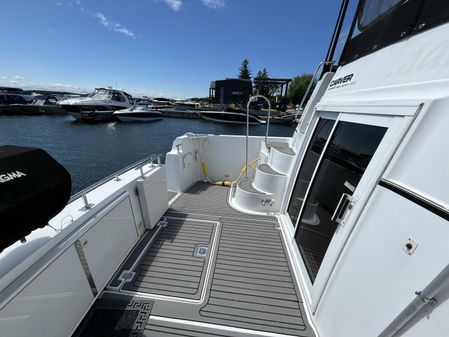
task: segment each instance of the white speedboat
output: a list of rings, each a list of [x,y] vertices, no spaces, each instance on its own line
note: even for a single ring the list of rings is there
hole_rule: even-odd
[[[110,121],[115,119],[113,112],[131,107],[134,103],[132,96],[123,91],[107,88],[97,88],[93,93],[85,97],[70,98],[59,102],[58,104],[68,113],[73,117],[78,120],[90,122],[101,121]]]
[[[137,104],[132,107],[128,109],[125,109],[114,112],[114,116],[119,120],[123,122],[150,122],[157,121],[162,119],[162,113],[154,109],[153,105],[143,104]]]
[[[335,35],[327,58],[316,70],[318,82],[291,137],[250,136],[187,133],[175,138],[162,166],[159,154],[127,167],[70,198],[70,177],[66,170],[42,150],[0,146],[0,335],[10,337],[38,336],[53,337],[121,336],[332,337],[447,337],[449,329],[449,158],[447,151],[449,144],[449,7],[442,1],[405,1],[361,0],[354,18],[343,18],[348,2],[344,0],[335,31],[338,36],[343,22],[351,22],[351,29],[343,34],[345,44],[338,68],[331,65],[338,39]]]
[[[246,124],[247,118],[247,114],[238,112],[216,111],[204,111],[199,111],[197,112],[203,119],[216,122],[232,124]],[[255,125],[267,123],[265,121],[253,115],[249,115],[249,124]]]

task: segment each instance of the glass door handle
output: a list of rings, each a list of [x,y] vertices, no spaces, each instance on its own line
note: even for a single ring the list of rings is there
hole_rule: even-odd
[[[331,219],[331,221],[335,221],[339,224],[343,224],[343,220],[348,210],[352,208],[354,202],[353,201],[353,197],[347,193],[343,193]]]

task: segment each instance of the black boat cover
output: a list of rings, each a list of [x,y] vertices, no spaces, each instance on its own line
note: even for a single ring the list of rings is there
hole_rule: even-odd
[[[67,170],[42,149],[7,145],[0,148],[0,252],[13,243],[23,238],[34,230],[46,226],[49,220],[61,211],[69,201],[71,190],[71,178]]]

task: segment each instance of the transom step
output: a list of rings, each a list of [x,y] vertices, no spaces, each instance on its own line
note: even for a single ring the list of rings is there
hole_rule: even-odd
[[[238,187],[243,190],[250,193],[258,194],[263,195],[268,195],[265,193],[260,191],[254,187],[251,180],[249,179],[243,179],[238,183]]]
[[[288,143],[279,141],[269,141],[268,143],[268,147],[276,149],[278,151],[291,156],[294,156],[295,154],[294,150],[290,147]]]
[[[263,163],[265,164],[260,164],[258,167],[259,170],[265,173],[271,174],[274,175],[285,176],[285,175],[279,172],[274,170],[270,165]]]

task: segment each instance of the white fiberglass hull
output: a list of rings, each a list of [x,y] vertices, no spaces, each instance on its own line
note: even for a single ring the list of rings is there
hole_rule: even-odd
[[[120,115],[115,117],[122,122],[151,122],[158,121],[162,119],[162,117],[142,117],[124,116],[120,116]]]
[[[157,121],[162,119],[162,114],[158,111],[139,111],[137,110],[131,111],[127,109],[127,110],[118,111],[114,113],[114,116],[119,120],[123,122],[150,122]]]

